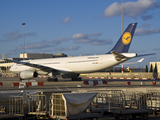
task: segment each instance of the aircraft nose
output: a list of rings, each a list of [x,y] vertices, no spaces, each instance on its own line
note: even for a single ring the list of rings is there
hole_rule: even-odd
[[[14,66],[13,64],[10,68],[10,71],[13,72]]]
[[[10,68],[10,71],[14,70],[13,69],[12,65]]]

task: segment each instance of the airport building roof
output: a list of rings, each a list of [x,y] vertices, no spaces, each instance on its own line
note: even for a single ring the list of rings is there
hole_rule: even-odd
[[[63,53],[59,53],[54,55],[51,53],[52,54],[38,53],[24,53],[24,58],[35,59],[47,58],[51,58],[62,57],[67,57],[67,55]],[[20,58],[23,58],[23,54],[20,54]]]

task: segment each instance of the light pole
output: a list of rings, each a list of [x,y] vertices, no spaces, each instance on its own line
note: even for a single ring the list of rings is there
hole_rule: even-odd
[[[23,59],[24,61],[24,57],[25,47],[25,23],[22,23],[23,27]]]

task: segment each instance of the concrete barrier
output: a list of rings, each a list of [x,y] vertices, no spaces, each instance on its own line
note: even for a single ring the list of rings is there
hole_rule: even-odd
[[[25,86],[29,87],[27,86],[43,86],[44,84],[44,82],[36,82],[32,81],[34,82],[18,82],[12,83],[13,85],[12,84],[13,87],[18,86],[20,87],[18,88],[24,88]]]
[[[156,85],[156,81],[152,81],[152,85]]]
[[[107,84],[107,81],[105,80],[90,80],[88,81],[83,81],[84,85],[98,85]]]
[[[0,86],[3,86],[3,82],[0,82]]]
[[[131,82],[126,82],[126,85],[131,85]]]

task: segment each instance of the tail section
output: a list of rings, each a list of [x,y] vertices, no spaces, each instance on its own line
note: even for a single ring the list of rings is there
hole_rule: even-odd
[[[132,23],[130,24],[129,24],[125,31],[124,31],[122,35],[116,44],[113,48],[113,49],[108,52],[109,53],[111,53],[111,51],[115,51],[119,53],[127,53],[129,49],[133,36],[137,25],[137,23]]]

